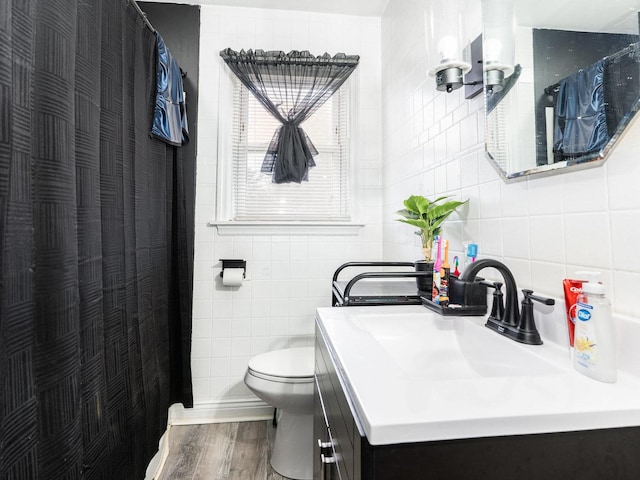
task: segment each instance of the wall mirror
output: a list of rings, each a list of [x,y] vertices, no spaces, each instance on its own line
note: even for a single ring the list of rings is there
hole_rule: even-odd
[[[542,175],[601,165],[637,110],[640,97],[640,64],[638,0],[494,0],[483,0],[483,63],[485,83],[486,154],[506,180],[516,180],[529,175]]]

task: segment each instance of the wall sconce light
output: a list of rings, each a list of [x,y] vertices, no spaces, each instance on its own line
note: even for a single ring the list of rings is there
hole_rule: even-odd
[[[514,0],[482,0],[482,6],[484,30],[483,37],[483,59],[484,81],[488,93],[498,93],[504,88],[505,79],[513,74],[515,61],[514,47],[515,43],[514,27],[515,23],[514,12]]]
[[[471,68],[469,49],[465,48],[470,44],[470,39],[466,37],[468,29],[465,28],[464,14],[468,14],[466,7],[467,0],[459,1],[429,2],[429,6],[425,11],[425,33],[428,69],[429,76],[435,78],[437,91],[451,92],[461,87],[464,83],[463,77]]]

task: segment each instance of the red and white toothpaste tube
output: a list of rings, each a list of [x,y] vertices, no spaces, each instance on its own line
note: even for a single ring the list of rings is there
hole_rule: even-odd
[[[567,321],[570,345],[572,348],[574,345],[574,332],[576,317],[576,301],[578,296],[582,291],[583,280],[565,279],[563,281],[564,293],[567,316]]]

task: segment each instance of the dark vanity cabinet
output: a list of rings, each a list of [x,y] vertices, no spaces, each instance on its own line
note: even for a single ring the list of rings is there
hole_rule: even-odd
[[[361,477],[359,466],[359,458],[361,438],[339,379],[337,375],[326,345],[318,331],[316,335],[315,369],[316,373],[315,397],[314,436],[314,480],[353,480]]]
[[[316,368],[314,436],[315,447],[314,464],[314,480],[469,480],[565,480],[574,478],[596,480],[608,479],[633,480],[640,478],[640,427],[633,427],[528,435],[517,435],[382,445],[370,445],[366,437],[360,435],[335,366],[320,330],[316,326],[316,345],[315,356]]]

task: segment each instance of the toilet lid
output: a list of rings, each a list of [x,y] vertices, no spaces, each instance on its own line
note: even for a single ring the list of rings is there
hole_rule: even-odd
[[[254,372],[275,377],[302,378],[313,377],[314,373],[314,347],[301,347],[299,348],[291,348],[273,351],[264,353],[251,358],[248,364],[249,369]]]

